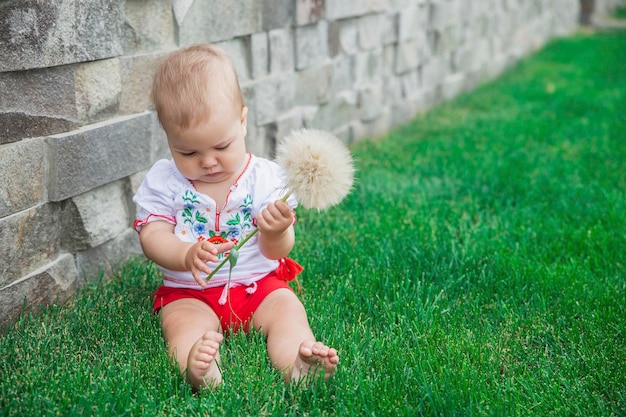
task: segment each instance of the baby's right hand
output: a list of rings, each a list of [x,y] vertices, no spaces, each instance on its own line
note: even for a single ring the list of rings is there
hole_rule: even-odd
[[[217,255],[230,250],[236,245],[233,242],[213,243],[206,241],[200,241],[189,248],[186,254],[185,263],[186,267],[192,274],[196,282],[202,287],[206,287],[206,282],[201,275],[205,274],[209,274],[212,270],[207,266],[207,262],[218,262]]]

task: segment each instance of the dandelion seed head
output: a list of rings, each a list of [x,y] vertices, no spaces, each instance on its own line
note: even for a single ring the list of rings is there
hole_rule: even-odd
[[[305,208],[325,209],[340,203],[349,193],[353,184],[354,170],[352,156],[343,142],[329,132],[311,129],[295,130],[281,142],[277,149],[277,163],[285,170],[287,181],[287,186]]]

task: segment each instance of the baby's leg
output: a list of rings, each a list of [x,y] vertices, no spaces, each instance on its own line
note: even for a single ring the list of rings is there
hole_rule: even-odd
[[[306,312],[301,302],[294,293],[286,289],[278,289],[267,296],[254,314],[254,326],[267,336],[267,348],[270,359],[276,368],[283,371],[286,381],[298,380],[307,376],[314,377],[323,372],[325,378],[327,379],[335,372],[339,359],[337,351],[316,340],[310,328]]]
[[[218,367],[219,357],[219,348],[224,336],[216,331],[220,328],[219,319],[210,307],[196,299],[181,299],[168,304],[161,309],[161,317],[163,333],[171,356],[176,360],[182,373],[186,373],[189,382],[196,390],[221,384],[221,374]]]

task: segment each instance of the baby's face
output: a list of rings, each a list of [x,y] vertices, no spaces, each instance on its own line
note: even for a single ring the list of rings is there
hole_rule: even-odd
[[[211,119],[188,129],[166,129],[169,145],[174,162],[181,173],[191,181],[213,184],[220,184],[226,182],[232,185],[240,173],[246,158],[245,138],[246,132],[247,106],[239,110],[234,106],[226,106],[213,112]]]

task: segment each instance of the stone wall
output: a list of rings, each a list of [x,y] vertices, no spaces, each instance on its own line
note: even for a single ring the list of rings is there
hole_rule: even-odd
[[[135,211],[131,198],[143,174],[156,159],[168,156],[167,146],[149,103],[150,76],[156,59],[176,47],[198,42],[214,42],[232,54],[250,110],[248,146],[251,151],[271,158],[276,141],[294,128],[313,127],[332,131],[348,143],[364,138],[380,136],[434,105],[495,76],[522,57],[554,37],[572,32],[578,22],[579,0],[166,0],[0,0],[0,279],[0,323],[7,323],[25,307],[65,301],[75,290],[130,255],[140,253],[137,237],[131,226]]]

